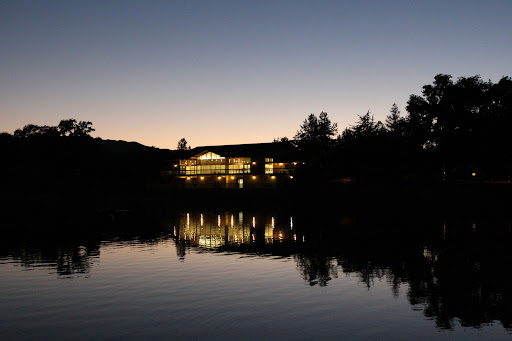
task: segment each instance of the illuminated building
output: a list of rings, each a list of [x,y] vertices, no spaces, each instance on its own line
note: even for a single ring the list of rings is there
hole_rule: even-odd
[[[197,147],[187,152],[187,157],[174,162],[169,171],[162,172],[163,176],[174,179],[174,183],[179,187],[188,188],[269,188],[288,186],[293,179],[294,170],[297,163],[293,162],[296,151],[290,143],[263,143],[261,144],[253,144]]]

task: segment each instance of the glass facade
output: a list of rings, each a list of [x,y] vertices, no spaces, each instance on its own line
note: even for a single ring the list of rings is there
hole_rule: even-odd
[[[201,155],[197,158],[198,160],[205,161],[218,162],[222,160],[225,160],[225,157],[223,157],[215,153],[209,152],[204,153],[206,154]]]
[[[233,174],[251,174],[251,158],[245,157],[235,157],[227,158],[215,153],[209,152],[204,152],[189,159],[179,161],[181,175],[209,175],[216,174],[214,175]]]
[[[179,174],[188,176],[203,175],[225,175],[248,174],[285,174],[292,175],[294,167],[296,163],[282,163],[274,162],[274,158],[264,158],[264,165],[257,160],[253,160],[249,157],[224,157],[218,154],[209,151],[205,151],[188,159],[179,160]]]
[[[228,165],[228,174],[250,174],[251,170],[250,169],[250,165],[248,164],[236,164],[232,165]]]
[[[273,163],[266,163],[265,166],[265,174],[273,174]]]

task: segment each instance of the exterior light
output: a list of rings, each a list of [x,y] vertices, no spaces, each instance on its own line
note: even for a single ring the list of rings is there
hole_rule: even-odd
[[[179,165],[175,164],[174,163],[174,167],[177,167]]]
[[[234,179],[236,177],[232,176],[231,175],[231,179]]]
[[[275,176],[273,175],[270,177],[273,179],[275,179]]]
[[[475,177],[476,175],[475,171],[474,173],[473,171],[472,176]]]
[[[252,176],[253,179],[256,179],[256,176]]]
[[[221,176],[218,176],[218,180],[221,180]]]
[[[256,165],[256,162],[252,162],[253,165]]]
[[[202,179],[200,180],[204,180],[204,176],[199,177]]]
[[[280,166],[284,165],[282,164],[284,163],[279,163]]]
[[[290,176],[290,179],[293,179],[293,176]]]
[[[187,177],[187,180],[190,180],[190,177]]]

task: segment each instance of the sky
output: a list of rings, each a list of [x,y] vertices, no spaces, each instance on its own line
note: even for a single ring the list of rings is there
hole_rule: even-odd
[[[180,138],[185,137],[191,146],[271,142],[276,137],[293,137],[307,116],[325,111],[341,132],[369,110],[377,120],[384,120],[394,102],[405,116],[406,102],[411,94],[421,94],[422,85],[431,84],[436,74],[450,74],[454,78],[477,75],[497,83],[502,76],[512,76],[512,1],[355,1],[222,1],[0,1],[0,130],[11,133],[27,124],[56,125],[63,119],[73,118],[91,122],[96,130],[92,135],[107,139],[134,141],[150,146],[175,149]]]

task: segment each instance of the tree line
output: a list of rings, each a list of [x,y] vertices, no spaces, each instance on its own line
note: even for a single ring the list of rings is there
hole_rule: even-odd
[[[370,111],[360,116],[355,124],[338,133],[337,124],[330,121],[327,113],[322,112],[318,117],[311,113],[304,121],[291,142],[296,145],[306,166],[334,177],[356,177],[368,179],[392,178],[451,179],[471,178],[500,179],[509,179],[512,174],[512,145],[511,141],[512,113],[512,78],[503,76],[497,83],[482,80],[480,76],[461,77],[454,81],[450,75],[438,74],[432,84],[423,86],[421,95],[410,95],[406,108],[407,114],[403,117],[397,105],[393,104],[384,122],[376,121]],[[277,138],[275,142],[287,141],[287,138]]]
[[[58,136],[63,137],[67,136],[78,137],[90,137],[90,133],[96,130],[92,126],[92,122],[88,121],[78,121],[74,119],[68,119],[64,120],[61,120],[57,126],[49,126],[45,125],[41,126],[32,124],[27,124],[21,129],[16,129],[11,137],[18,138],[25,138],[33,136],[44,136],[48,137],[51,136],[56,137]],[[0,134],[5,138],[10,137],[9,133],[4,132]]]
[[[132,192],[142,190],[145,182],[149,179],[158,179],[163,160],[173,159],[173,152],[145,146],[132,142],[103,140],[99,137],[93,138],[90,134],[95,130],[92,126],[92,122],[73,119],[64,119],[55,126],[28,124],[10,134],[6,132],[0,133],[0,150],[2,151],[3,161],[0,171],[0,183],[5,193],[14,192],[32,193],[61,192],[88,194],[100,190],[128,191]]]

